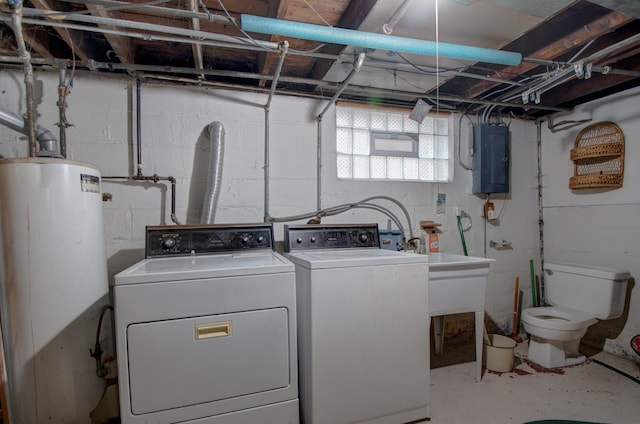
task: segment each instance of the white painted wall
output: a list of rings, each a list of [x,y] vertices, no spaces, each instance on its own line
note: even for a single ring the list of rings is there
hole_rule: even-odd
[[[630,284],[633,288],[627,300],[627,309],[620,319],[601,322],[587,333],[600,342],[606,335],[605,350],[624,355],[637,360],[637,356],[631,350],[629,340],[635,335],[640,333],[640,293],[636,284],[640,273],[640,169],[638,162],[640,150],[636,135],[640,133],[640,111],[638,104],[640,89],[636,88],[623,93],[583,105],[569,115],[558,117],[556,121],[591,118],[593,122],[553,134],[545,127],[543,133],[542,149],[543,165],[543,192],[545,231],[545,262],[562,261],[611,267],[630,271],[632,276]],[[625,163],[623,186],[615,189],[592,189],[570,190],[568,186],[569,179],[573,174],[573,163],[570,159],[570,152],[580,131],[589,124],[602,121],[612,121],[621,128],[625,136]]]
[[[206,153],[206,140],[200,137],[204,127],[213,121],[221,121],[226,131],[223,181],[216,223],[263,222],[264,111],[267,95],[196,87],[187,87],[142,83],[142,162],[144,175],[174,176],[177,180],[177,215],[182,224],[197,222],[201,201],[198,195],[202,188],[204,175],[193,175]],[[456,163],[454,183],[438,184],[411,182],[367,182],[336,179],[334,113],[331,109],[323,119],[323,157],[322,206],[326,207],[378,195],[392,196],[402,202],[409,211],[414,234],[419,236],[419,221],[430,219],[441,223],[440,251],[463,253],[454,212],[455,206],[471,214],[473,227],[465,235],[469,255],[484,256],[484,235],[482,213],[484,198],[470,194],[471,177]],[[529,259],[538,259],[535,126],[514,120],[511,124],[512,152],[512,186],[510,195],[494,195],[493,200],[502,217],[498,224],[487,224],[487,240],[511,240],[514,249],[498,251],[487,247],[487,255],[498,260],[493,266],[487,293],[487,313],[502,325],[511,315],[513,304],[513,285],[516,275],[521,278],[521,288],[529,288]],[[67,130],[68,158],[97,165],[105,176],[132,175],[135,171],[135,82],[123,79],[104,78],[91,74],[78,74],[68,99],[67,117],[74,126]],[[316,210],[316,167],[317,115],[326,103],[322,101],[275,95],[271,107],[270,216],[280,217]],[[102,190],[113,195],[113,200],[104,204],[108,259],[110,276],[143,257],[144,225],[171,224],[169,217],[170,192],[165,184],[103,181]],[[37,101],[38,123],[57,134],[57,73],[36,73],[38,92]],[[0,107],[24,114],[24,92],[21,73],[3,72],[0,77],[3,89],[0,99]],[[0,153],[6,157],[23,156],[28,153],[26,137],[0,126]],[[387,217],[378,213],[360,209],[322,221],[325,222],[377,222],[386,229]],[[470,164],[469,153],[471,125],[468,120],[461,120],[462,162]],[[438,191],[447,195],[446,214],[436,216],[435,205]],[[401,211],[390,202],[379,201],[402,217]],[[275,224],[276,240],[282,240],[282,224]],[[457,144],[459,117],[454,115],[453,124]],[[463,219],[465,228],[470,221]]]
[[[198,216],[203,180],[200,164],[206,154],[201,133],[211,121],[220,121],[226,129],[223,178],[216,223],[263,222],[264,109],[267,95],[194,87],[142,84],[142,162],[144,175],[174,176],[177,180],[177,216],[182,223],[193,223]],[[512,165],[511,194],[491,197],[502,216],[498,223],[486,225],[486,241],[512,241],[512,249],[498,250],[486,247],[487,256],[496,259],[489,277],[486,300],[486,313],[505,331],[511,331],[514,281],[519,276],[521,289],[525,290],[525,307],[530,305],[529,259],[539,261],[537,189],[536,129],[532,123],[513,121],[511,125]],[[458,207],[471,215],[473,226],[465,235],[470,256],[484,256],[485,242],[482,214],[484,198],[470,194],[471,176],[456,163],[454,183],[382,182],[343,181],[336,179],[334,115],[332,108],[323,119],[323,162],[322,203],[323,207],[355,201],[374,195],[393,196],[408,208],[414,234],[419,235],[419,221],[431,219],[441,223],[440,251],[462,254],[462,248],[453,208]],[[68,101],[67,117],[74,126],[67,130],[68,158],[91,163],[100,167],[103,176],[135,174],[135,82],[80,73],[76,77]],[[316,167],[317,115],[326,103],[322,101],[275,95],[271,107],[271,165],[270,215],[278,217],[316,210]],[[143,257],[145,225],[171,224],[169,217],[170,193],[165,184],[102,181],[102,190],[113,195],[112,200],[104,204],[108,267],[110,277]],[[57,134],[57,73],[36,72],[38,124]],[[21,73],[4,71],[0,75],[0,108],[24,114],[24,91]],[[26,137],[0,126],[0,154],[6,157],[25,156],[28,151]],[[322,222],[377,222],[386,229],[387,217],[367,210],[355,210]],[[470,164],[469,153],[471,126],[468,120],[461,120],[462,162]],[[447,194],[446,214],[437,216],[435,204],[438,192]],[[282,224],[275,224],[276,240],[282,240]],[[387,206],[401,216],[399,209],[389,202],[380,201]],[[453,118],[457,144],[459,116]]]
[[[216,222],[261,222],[263,218],[264,112],[262,106],[267,102],[267,95],[200,88],[147,84],[142,84],[142,161],[144,174],[177,177],[177,216],[182,223],[195,222],[199,215],[199,198],[188,199],[191,192],[199,193],[204,175],[191,175],[205,154],[206,140],[199,138],[205,126],[213,121],[222,121],[226,132],[223,183]],[[470,255],[483,256],[485,251],[481,197],[470,194],[470,174],[456,164],[454,182],[446,184],[346,181],[336,179],[334,127],[335,116],[330,109],[323,121],[323,159],[322,206],[326,207],[378,195],[393,196],[409,209],[414,234],[419,236],[419,221],[429,219],[442,223],[440,241],[441,251],[463,253],[453,208],[457,207],[472,215],[473,228],[464,235]],[[521,277],[521,287],[528,287],[528,260],[538,258],[535,127],[531,124],[515,121],[511,125],[512,149],[512,189],[504,205],[502,194],[494,196],[497,211],[504,210],[499,225],[487,224],[487,240],[509,240],[514,249],[499,251],[487,247],[487,255],[497,259],[488,287],[487,312],[501,323],[512,311],[513,282],[516,276]],[[74,126],[67,130],[69,159],[97,164],[103,176],[130,175],[135,172],[135,83],[122,79],[110,79],[79,73],[68,98],[68,119]],[[278,217],[314,210],[316,206],[316,165],[317,115],[325,102],[277,95],[271,105],[270,215]],[[102,190],[113,194],[113,200],[105,204],[105,221],[110,274],[114,273],[141,259],[145,225],[169,224],[169,193],[164,184],[139,184],[105,181]],[[37,108],[40,124],[57,133],[57,74],[37,73]],[[24,114],[24,92],[21,73],[3,72],[0,76],[3,88],[0,107]],[[9,157],[27,155],[27,138],[2,126],[0,130],[0,154]],[[387,217],[367,210],[357,210],[337,217],[327,218],[325,222],[352,222],[375,221],[386,229]],[[468,120],[461,120],[462,160],[468,164],[471,126]],[[447,193],[446,215],[435,215],[437,192]],[[282,240],[282,224],[276,224],[276,238]],[[453,129],[457,139],[459,119],[455,116]],[[384,205],[401,214],[392,203],[380,201]]]

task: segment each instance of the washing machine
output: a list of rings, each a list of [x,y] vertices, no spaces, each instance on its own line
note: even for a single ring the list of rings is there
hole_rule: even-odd
[[[430,371],[429,344],[428,257],[424,255],[381,249],[377,224],[327,226],[318,225],[285,226],[285,256],[295,264],[296,280],[299,369],[299,383],[302,423],[307,424],[395,424],[426,421],[429,417],[429,377]]]
[[[238,225],[234,226],[199,225],[195,226],[156,226],[146,228],[146,258],[115,276],[113,288],[121,422],[125,424],[158,423],[239,424],[255,423],[268,424],[299,423],[296,334],[295,276],[293,264],[273,250],[273,233],[270,225]]]

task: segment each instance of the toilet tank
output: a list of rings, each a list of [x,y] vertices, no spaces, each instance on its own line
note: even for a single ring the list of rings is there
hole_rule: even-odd
[[[563,306],[589,313],[602,320],[618,318],[623,312],[625,300],[627,283],[630,276],[629,272],[616,269],[586,265],[563,263],[545,263],[545,281],[546,301],[555,306]]]

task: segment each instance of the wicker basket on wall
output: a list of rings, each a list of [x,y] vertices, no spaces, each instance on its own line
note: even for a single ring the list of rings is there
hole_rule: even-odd
[[[574,163],[574,176],[569,179],[569,189],[575,189],[609,187],[621,187],[623,182],[624,166],[624,135],[619,127],[613,122],[600,122],[589,125],[580,132],[576,138],[574,147],[571,151],[571,158]]]

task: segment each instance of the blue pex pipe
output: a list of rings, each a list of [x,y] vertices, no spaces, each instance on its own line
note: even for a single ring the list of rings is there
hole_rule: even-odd
[[[522,63],[522,57],[520,53],[428,41],[353,30],[289,21],[243,14],[240,18],[240,26],[243,31],[265,34],[284,36],[330,43],[356,46],[432,56],[438,55],[442,57],[513,66]]]

